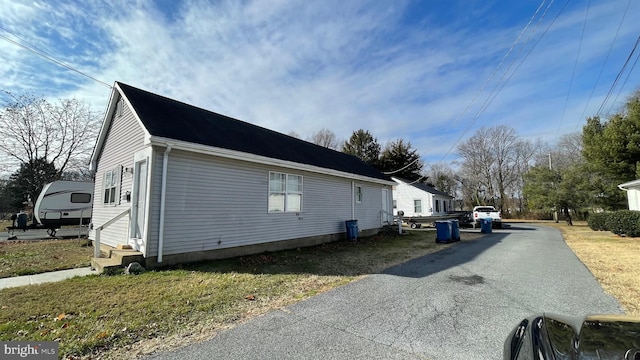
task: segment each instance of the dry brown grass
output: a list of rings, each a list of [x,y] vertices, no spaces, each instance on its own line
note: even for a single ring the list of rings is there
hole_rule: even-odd
[[[435,243],[435,229],[407,231],[405,237],[392,234],[362,238],[355,242],[342,241],[306,248],[186,265],[172,269],[149,271],[137,276],[114,275],[80,277],[60,282],[0,290],[0,341],[59,341],[61,358],[110,359],[133,359],[140,355],[209,338],[217,332],[272,310],[297,302],[397,264],[456,245]],[[462,232],[462,242],[471,241],[484,235]],[[15,259],[30,260],[26,255]]]
[[[548,225],[558,228],[562,233],[567,244],[592,273],[600,283],[605,291],[618,299],[625,309],[627,314],[636,316],[640,316],[640,268],[637,264],[640,257],[640,238],[630,238],[618,236],[609,232],[592,231],[584,222],[576,222],[573,227],[562,223],[545,222]]]

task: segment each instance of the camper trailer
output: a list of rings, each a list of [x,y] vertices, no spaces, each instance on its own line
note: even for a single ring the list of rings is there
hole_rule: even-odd
[[[62,181],[55,181],[44,186],[35,204],[34,212],[35,220],[42,226],[50,230],[49,235],[55,235],[55,230],[65,225],[86,225],[90,222],[92,210],[92,200],[94,188],[94,182]]]

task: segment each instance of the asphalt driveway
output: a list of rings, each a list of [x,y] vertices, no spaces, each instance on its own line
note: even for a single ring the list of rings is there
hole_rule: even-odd
[[[616,300],[605,294],[596,280],[565,244],[558,230],[536,225],[519,225],[497,231],[477,241],[460,243],[453,247],[403,264],[281,310],[275,311],[231,329],[204,343],[190,345],[172,352],[155,354],[148,359],[354,359],[501,359],[504,340],[511,329],[523,318],[534,313],[547,312],[569,315],[581,315],[599,313],[621,313],[622,309]]]

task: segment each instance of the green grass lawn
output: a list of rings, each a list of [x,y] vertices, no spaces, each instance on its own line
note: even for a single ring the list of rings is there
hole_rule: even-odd
[[[257,315],[301,300],[352,281],[363,275],[379,272],[391,266],[456,244],[435,244],[435,231],[414,231],[404,236],[390,235],[365,238],[355,242],[338,242],[308,248],[188,265],[172,269],[146,272],[140,275],[91,276],[76,278],[60,282],[0,290],[0,341],[58,341],[62,357],[89,357],[98,353],[104,358],[133,358],[138,354],[181,344],[194,339],[210,337],[218,331]],[[477,233],[462,233],[463,241],[470,241],[481,236]],[[15,268],[28,268],[16,265],[18,260],[12,262]],[[29,259],[31,255],[27,251],[22,258]]]
[[[72,240],[45,240],[23,241],[10,241],[0,242],[0,278],[34,274],[52,271],[90,266],[90,259],[93,255],[93,249],[88,240],[84,239],[74,239]]]

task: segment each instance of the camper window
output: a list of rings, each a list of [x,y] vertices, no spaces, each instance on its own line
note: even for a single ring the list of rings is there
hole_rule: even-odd
[[[91,201],[91,194],[87,193],[71,193],[71,203],[90,203]]]

